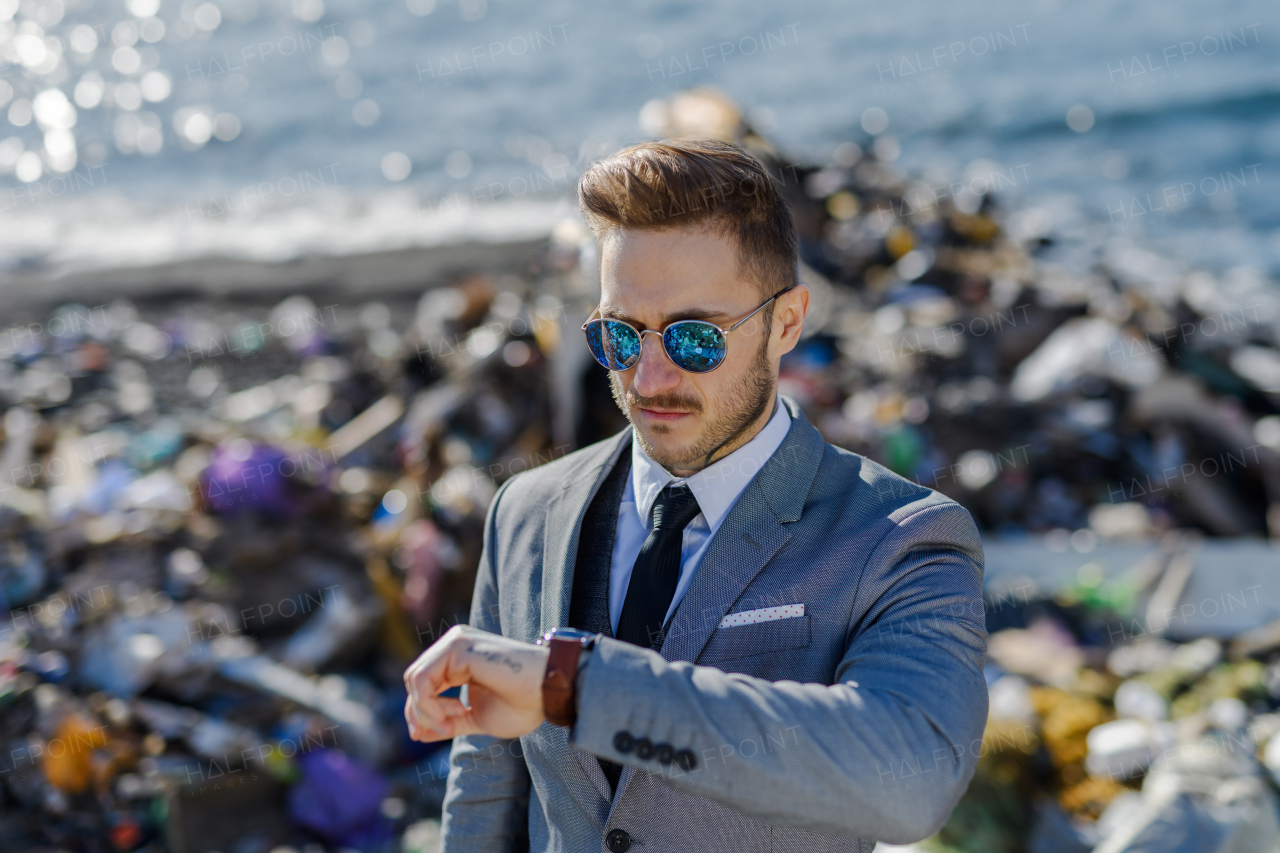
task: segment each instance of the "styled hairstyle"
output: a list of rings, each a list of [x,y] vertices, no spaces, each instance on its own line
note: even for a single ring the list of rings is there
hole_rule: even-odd
[[[765,167],[740,146],[714,139],[676,139],[637,144],[594,163],[578,183],[579,206],[598,241],[617,229],[660,230],[704,225],[720,235],[735,237],[739,248],[739,274],[755,284],[765,298],[798,282],[797,238],[792,216]]]

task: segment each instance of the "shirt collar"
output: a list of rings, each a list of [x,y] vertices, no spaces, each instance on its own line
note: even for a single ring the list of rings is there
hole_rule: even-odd
[[[776,411],[764,427],[746,444],[704,469],[687,478],[676,478],[648,456],[638,441],[632,441],[632,468],[631,477],[636,509],[644,526],[649,526],[652,507],[663,488],[674,483],[688,484],[713,535],[716,531],[741,493],[783,442],[791,426],[791,418],[780,398],[776,398]]]

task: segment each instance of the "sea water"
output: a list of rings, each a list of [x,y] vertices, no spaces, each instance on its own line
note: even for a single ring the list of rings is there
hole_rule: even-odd
[[[645,105],[692,86],[716,86],[741,104],[751,122],[794,158],[822,164],[843,141],[871,149],[938,195],[957,185],[988,190],[1045,232],[1078,229],[1143,244],[1201,267],[1280,273],[1280,174],[1280,8],[1271,0],[1231,3],[1083,0],[740,3],[692,2],[529,3],[505,0],[0,0],[0,267],[130,265],[212,253],[283,259],[309,253],[347,253],[469,238],[498,240],[544,233],[559,218],[573,215],[574,182],[592,160],[646,137]]]

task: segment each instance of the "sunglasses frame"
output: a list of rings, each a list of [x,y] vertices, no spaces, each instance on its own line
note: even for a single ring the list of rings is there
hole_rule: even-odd
[[[601,310],[598,304],[585,323],[581,326],[581,330],[586,333],[589,326],[594,323],[618,322],[636,331],[642,346],[645,334],[657,334],[663,343],[662,348],[664,353],[674,366],[683,371],[700,375],[712,372],[724,363],[728,352],[728,335],[776,299],[793,289],[798,285],[790,285],[767,299],[748,314],[728,328],[722,328],[708,321],[694,319],[673,321],[660,330],[638,329],[633,325],[622,320],[593,316]],[[678,364],[667,348],[664,335],[670,328],[683,324],[697,324],[711,327],[720,333],[724,341],[724,356],[712,367],[703,371],[689,370]],[[618,372],[632,369],[637,366],[641,356],[637,355],[635,362],[625,368],[621,368]],[[593,358],[599,363],[593,351]],[[607,365],[601,365],[611,370]]]

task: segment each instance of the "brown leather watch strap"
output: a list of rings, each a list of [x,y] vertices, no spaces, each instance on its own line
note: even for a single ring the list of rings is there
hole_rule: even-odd
[[[549,642],[549,656],[542,686],[544,712],[548,721],[561,726],[572,726],[577,718],[574,698],[576,677],[583,644],[579,639],[553,638]]]

